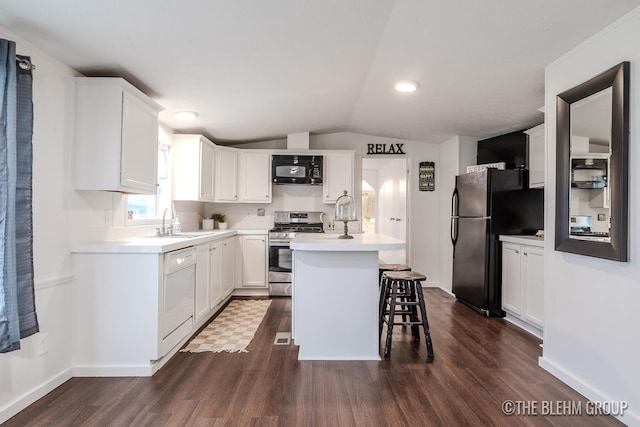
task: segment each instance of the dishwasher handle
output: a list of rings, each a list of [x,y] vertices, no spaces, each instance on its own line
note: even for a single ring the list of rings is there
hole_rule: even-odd
[[[196,265],[197,258],[195,249],[191,246],[190,248],[178,250],[171,252],[166,253],[164,256],[164,269],[165,275],[170,274],[183,269]]]

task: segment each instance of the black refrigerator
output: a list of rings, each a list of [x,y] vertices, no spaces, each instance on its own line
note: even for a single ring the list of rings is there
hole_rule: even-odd
[[[543,190],[535,189],[528,189],[528,171],[520,169],[505,170],[485,169],[457,176],[455,189],[452,196],[451,239],[453,246],[453,277],[452,290],[458,300],[484,315],[494,317],[501,317],[505,316],[501,302],[501,247],[498,235],[532,235],[538,230],[544,228]]]

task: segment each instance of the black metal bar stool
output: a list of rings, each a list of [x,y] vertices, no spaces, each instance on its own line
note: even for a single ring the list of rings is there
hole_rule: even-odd
[[[387,332],[384,355],[386,357],[390,357],[393,329],[393,325],[400,325],[411,326],[413,335],[415,340],[420,340],[419,326],[423,326],[428,357],[434,356],[421,281],[427,279],[423,274],[411,271],[388,271],[383,274],[381,283],[379,310],[380,317],[379,328],[380,338],[382,334],[383,324],[387,324]],[[397,322],[394,316],[403,314],[403,322]],[[408,322],[405,316],[409,316]]]

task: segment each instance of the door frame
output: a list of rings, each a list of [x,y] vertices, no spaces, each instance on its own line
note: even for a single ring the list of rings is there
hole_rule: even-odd
[[[411,245],[412,228],[411,213],[411,204],[412,200],[411,195],[413,190],[413,186],[411,182],[411,170],[412,160],[410,156],[386,156],[382,157],[362,157],[361,162],[361,181],[362,179],[362,170],[364,169],[367,162],[375,162],[379,163],[397,160],[403,160],[405,163],[405,201],[404,199],[406,215],[405,223],[406,223],[404,240],[406,241],[405,256],[405,263],[410,265],[412,256]],[[376,188],[376,213],[378,213],[378,203],[380,199],[379,193]],[[368,167],[365,169],[374,169],[379,170],[381,166],[375,167]],[[379,229],[379,224],[376,222],[376,233]],[[362,195],[361,193],[359,203],[361,204]]]

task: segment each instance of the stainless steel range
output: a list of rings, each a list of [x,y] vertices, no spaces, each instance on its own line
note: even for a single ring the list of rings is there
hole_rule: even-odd
[[[290,248],[291,241],[300,233],[320,233],[324,232],[324,226],[323,222],[324,212],[276,211],[274,214],[274,228],[269,231],[269,270],[268,274],[269,286],[269,294],[275,296],[291,296],[291,290],[292,280],[291,276],[292,268],[292,251]]]

